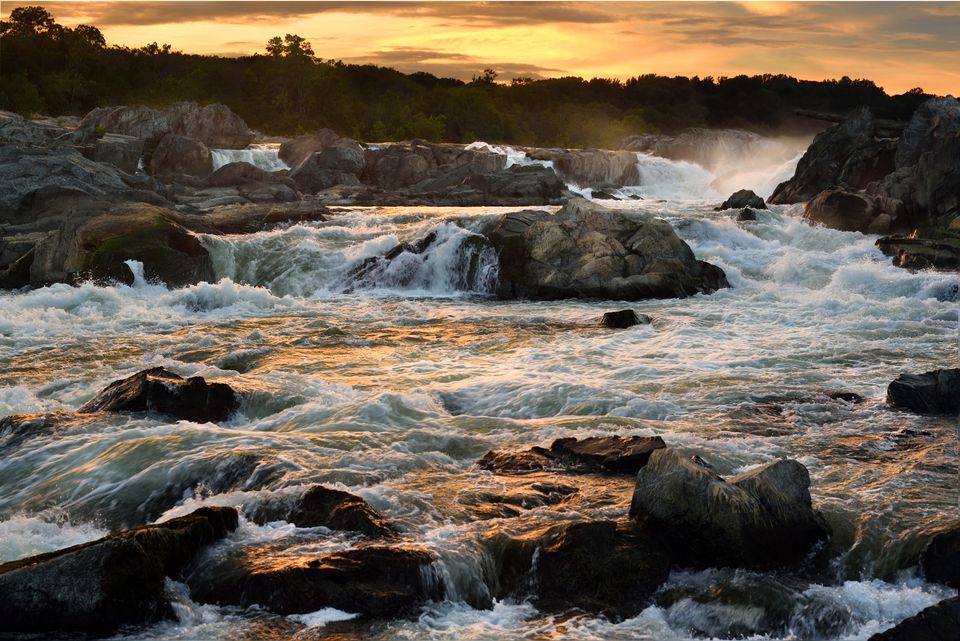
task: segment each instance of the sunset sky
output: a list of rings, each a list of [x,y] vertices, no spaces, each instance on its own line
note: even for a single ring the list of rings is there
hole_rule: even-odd
[[[784,73],[807,79],[862,77],[873,79],[891,94],[918,86],[940,94],[960,95],[960,3],[760,2],[653,2],[637,3],[577,2],[435,2],[3,2],[4,14],[19,4],[44,4],[63,25],[92,24],[101,28],[110,44],[138,46],[155,41],[185,52],[230,55],[260,53],[270,36],[295,33],[308,38],[318,56],[466,79],[491,66],[504,78],[518,76],[549,77],[569,75],[625,78],[646,73],[693,76]]]

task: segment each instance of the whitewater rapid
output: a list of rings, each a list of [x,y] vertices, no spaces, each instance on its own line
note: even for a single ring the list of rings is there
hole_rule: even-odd
[[[954,423],[886,409],[885,385],[899,374],[956,365],[958,276],[896,269],[866,235],[809,227],[796,207],[771,207],[751,223],[738,223],[711,198],[611,202],[613,207],[652,213],[669,221],[700,258],[722,266],[733,286],[712,295],[661,301],[501,301],[491,297],[489,257],[469,253],[479,229],[507,208],[345,208],[329,220],[241,236],[200,236],[213,257],[217,281],[173,290],[138,277],[133,286],[61,285],[0,295],[0,415],[76,408],[111,381],[154,365],[229,383],[246,394],[240,412],[226,424],[175,423],[156,416],[119,415],[107,421],[80,421],[55,435],[40,435],[0,457],[0,562],[99,538],[112,529],[179,516],[205,504],[244,506],[266,494],[322,483],[354,492],[438,556],[448,596],[410,619],[376,625],[366,639],[627,639],[760,638],[863,639],[956,592],[919,579],[906,562],[915,552],[914,535],[956,513]],[[832,524],[836,554],[833,575],[808,583],[747,571],[674,572],[655,604],[622,623],[581,615],[561,619],[540,613],[528,602],[500,602],[487,611],[465,604],[483,585],[482,525],[458,516],[449,506],[484,479],[473,464],[486,450],[528,447],[564,436],[660,434],[670,445],[701,456],[727,475],[785,456],[799,460],[811,471],[813,499]],[[194,603],[181,585],[171,582],[178,619],[118,635],[116,639],[236,639],[257,628],[289,637],[351,615],[326,610],[294,619]],[[692,195],[710,176],[649,161],[646,183]],[[357,265],[434,231],[438,238],[423,254],[405,252],[399,261],[356,278]],[[260,526],[245,521],[223,546],[279,540],[298,531],[283,521]],[[629,306],[654,318],[653,324],[614,333],[595,326],[600,313]],[[746,588],[751,598],[722,602],[702,598],[719,587]],[[561,517],[618,518],[617,508],[583,506]],[[352,541],[328,534],[313,542],[313,551],[340,549]],[[763,614],[763,595],[775,594],[783,615],[774,621]],[[826,396],[838,390],[855,391],[866,399],[856,406]],[[464,279],[465,261],[487,266],[486,278]],[[669,181],[679,170],[696,188]]]

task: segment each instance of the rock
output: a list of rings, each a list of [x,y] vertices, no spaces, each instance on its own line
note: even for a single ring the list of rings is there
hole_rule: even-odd
[[[812,224],[820,224],[830,228],[845,231],[855,231],[863,233],[870,233],[880,212],[874,201],[863,194],[849,192],[842,189],[831,189],[819,193],[805,205],[804,220]]]
[[[895,163],[902,182],[904,176],[908,177],[906,190],[893,188],[897,181],[893,179],[885,185],[885,191],[893,197],[901,199],[914,218],[931,220],[960,214],[960,103],[952,97],[929,99],[916,110],[897,144]]]
[[[314,485],[296,499],[292,504],[282,498],[261,504],[252,513],[250,518],[260,524],[278,520],[284,520],[300,528],[324,527],[334,530],[353,531],[362,533],[370,537],[382,537],[395,535],[395,531],[385,518],[368,505],[362,498],[347,492],[332,489],[319,485]]]
[[[281,205],[277,204],[259,203],[236,204],[217,207],[201,215],[189,216],[185,215],[180,218],[182,224],[192,230],[205,233],[224,234],[245,234],[268,230],[282,224],[322,221],[326,220],[329,213],[328,209],[314,203],[305,201]]]
[[[122,134],[143,140],[148,149],[152,149],[162,138],[170,133],[197,140],[209,148],[226,149],[242,149],[252,142],[254,135],[242,119],[221,103],[201,106],[196,103],[185,102],[173,104],[162,111],[143,106],[128,106],[97,108],[87,114],[80,123],[76,138],[78,142],[93,141],[104,133]]]
[[[112,165],[129,174],[136,174],[144,149],[144,144],[142,140],[134,137],[117,134],[106,134],[94,143],[91,158],[95,161]]]
[[[60,147],[66,145],[70,131],[63,127],[29,121],[16,114],[0,110],[0,145],[12,144],[22,147]]]
[[[949,231],[931,230],[928,237],[919,237],[913,234],[909,236],[888,236],[878,239],[875,244],[884,254],[893,257],[892,263],[899,267],[914,270],[922,270],[931,269],[949,271],[960,271],[960,233]]]
[[[557,299],[566,298],[600,298],[624,300],[684,297],[699,293],[710,293],[729,285],[722,270],[711,264],[697,260],[689,246],[679,238],[667,222],[643,213],[616,212],[579,198],[570,201],[556,214],[539,211],[527,211],[504,214],[488,237],[499,255],[500,269],[499,295],[505,298]]]
[[[329,129],[321,129],[315,133],[297,137],[281,144],[278,154],[280,159],[289,167],[297,167],[307,158],[320,151],[325,147],[332,145],[340,138],[336,133]]]
[[[490,491],[476,490],[460,492],[457,498],[457,503],[466,506],[471,517],[478,519],[491,519],[514,518],[529,510],[563,504],[578,496],[579,488],[562,483],[546,481],[532,483],[529,487]]]
[[[906,619],[890,629],[870,637],[869,641],[943,641],[960,638],[960,597],[952,597],[925,609],[916,615]]]
[[[647,463],[653,451],[666,447],[661,437],[619,436],[578,438],[567,437],[555,440],[549,448],[536,447],[520,452],[504,452],[490,451],[477,462],[481,468],[501,473],[521,473],[546,470],[565,470],[575,472],[595,472],[634,475]]]
[[[639,185],[640,179],[637,167],[637,154],[627,151],[536,149],[527,151],[528,158],[552,162],[556,171],[564,181],[583,187],[618,187]]]
[[[88,113],[81,121],[77,131],[78,141],[93,141],[99,138],[105,133],[119,134],[134,137],[144,141],[148,145],[152,147],[165,135],[171,132],[170,122],[163,112],[144,106],[99,107]]]
[[[634,616],[646,607],[648,599],[666,579],[669,573],[670,559],[666,549],[652,537],[611,521],[566,521],[535,527],[517,533],[498,527],[486,535],[484,543],[495,561],[496,583],[493,590],[494,597],[523,599],[532,595],[538,609],[550,612],[561,612],[576,608],[618,619]]]
[[[736,222],[748,222],[757,220],[757,216],[756,212],[748,207],[745,207],[739,211],[736,217]]]
[[[560,204],[566,191],[565,185],[551,169],[537,166],[512,166],[511,168],[490,173],[470,173],[469,167],[463,167],[433,179],[423,181],[403,192],[403,198],[435,205],[458,206],[502,206],[540,204]]]
[[[431,566],[434,557],[419,547],[392,545],[366,545],[344,551],[318,555],[294,555],[284,549],[290,546],[281,543],[248,547],[201,565],[186,579],[193,601],[244,607],[257,605],[271,612],[285,615],[307,613],[330,607],[373,618],[393,618],[406,613],[425,601],[442,599],[444,593],[442,581]]]
[[[822,191],[836,187],[843,187],[849,190],[865,189],[869,183],[882,179],[893,170],[896,140],[876,138],[876,127],[874,117],[866,106],[852,112],[845,121],[818,134],[799,162],[794,176],[778,186],[768,201],[773,204],[788,204],[807,201]]]
[[[631,517],[662,539],[679,562],[697,567],[733,566],[738,567],[765,567],[799,560],[819,543],[829,539],[829,529],[823,517],[812,509],[809,491],[809,474],[804,466],[792,460],[781,460],[725,480],[704,466],[672,449],[655,450],[647,463],[639,472],[630,510]]]
[[[481,149],[472,149],[453,144],[436,144],[415,139],[407,144],[394,144],[368,150],[366,154],[366,162],[361,178],[363,184],[374,185],[389,190],[411,188],[414,193],[430,193],[451,186],[447,184],[442,187],[418,185],[429,179],[451,174],[455,175],[457,184],[466,176],[476,174],[490,174],[503,170],[506,163],[506,156]]]
[[[365,160],[363,149],[351,139],[340,139],[334,145],[325,147],[320,151],[309,156],[293,169],[290,176],[300,190],[307,193],[314,193],[340,184],[351,185],[361,184],[358,175],[363,169]]]
[[[932,537],[921,558],[921,564],[925,578],[930,581],[947,585],[951,587],[960,589],[960,523],[950,528],[939,531]]]
[[[730,196],[719,206],[717,210],[738,209],[744,208],[765,209],[767,208],[766,204],[763,199],[751,190],[744,189],[735,192]]]
[[[960,410],[960,369],[941,369],[921,374],[902,374],[887,387],[887,403],[895,407],[908,409],[921,414],[957,414]]]
[[[238,161],[225,164],[204,179],[202,184],[207,187],[227,187],[236,186],[251,182],[283,182],[283,177],[277,176],[244,161]]]
[[[167,134],[160,141],[153,153],[150,162],[150,169],[152,174],[170,177],[180,174],[201,178],[208,176],[213,170],[212,157],[209,150],[201,141],[174,134]]]
[[[846,391],[829,392],[828,397],[834,400],[841,400],[849,403],[856,404],[863,401],[863,397],[857,393]]]
[[[184,378],[161,367],[154,367],[112,383],[79,409],[80,413],[125,411],[130,412],[150,411],[169,415],[179,419],[197,422],[212,422],[225,420],[239,405],[240,397],[229,385],[222,383],[208,383],[201,377]]]
[[[7,447],[18,444],[32,435],[53,431],[73,417],[73,413],[62,411],[55,411],[33,414],[15,414],[0,419],[0,447]]]
[[[165,577],[176,578],[201,550],[237,527],[238,515],[235,509],[217,507],[200,509],[185,517],[116,533],[96,541],[0,565],[0,592],[5,596],[0,601],[0,632],[27,634],[59,632],[74,634],[81,632],[109,634],[122,625],[150,622],[172,614],[165,593]]]
[[[227,204],[243,203],[248,201],[259,202],[291,202],[299,200],[295,183],[288,177],[265,171],[247,162],[239,161],[223,165],[201,182],[205,189],[194,194],[191,199],[196,198],[211,188],[236,188],[236,201],[229,203],[221,201],[219,196],[209,200],[194,201],[190,204],[199,209],[206,209]]]
[[[633,309],[625,309],[612,312],[605,312],[601,318],[600,323],[601,326],[614,329],[622,329],[641,324],[650,324],[651,320],[649,316],[642,314],[637,314]]]

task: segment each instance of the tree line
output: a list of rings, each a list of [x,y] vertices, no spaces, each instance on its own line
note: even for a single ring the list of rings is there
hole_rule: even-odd
[[[160,108],[175,101],[222,102],[244,118],[251,127],[272,135],[293,135],[327,127],[342,135],[373,141],[421,138],[433,141],[469,142],[479,140],[535,146],[615,147],[623,136],[640,133],[671,133],[689,127],[734,127],[765,133],[801,133],[823,126],[794,116],[795,109],[842,113],[866,104],[880,117],[903,120],[928,96],[919,88],[892,97],[870,80],[845,78],[812,82],[782,75],[688,78],[645,74],[625,80],[571,77],[537,80],[522,77],[499,83],[495,70],[482,70],[469,82],[419,72],[407,74],[388,67],[350,64],[317,58],[309,42],[294,33],[269,39],[262,54],[234,58],[186,54],[156,43],[136,48],[108,44],[96,26],[64,27],[43,7],[18,7],[0,25],[0,108],[22,114],[81,115],[98,106],[139,103]]]

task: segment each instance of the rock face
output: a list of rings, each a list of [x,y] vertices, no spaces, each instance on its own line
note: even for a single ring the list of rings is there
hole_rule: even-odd
[[[202,508],[187,516],[114,534],[97,541],[0,565],[0,592],[5,596],[0,602],[0,632],[20,633],[85,632],[108,634],[124,624],[144,623],[168,616],[167,600],[164,594],[165,577],[177,578],[189,562],[207,545],[221,538],[237,527],[238,515],[233,508]]]
[[[535,447],[523,452],[489,452],[477,462],[481,468],[502,473],[520,473],[551,469],[563,469],[575,472],[595,472],[634,475],[646,464],[652,453],[666,446],[660,437],[620,436],[590,437],[580,439],[569,437],[555,440],[549,448]]]
[[[921,414],[957,414],[960,410],[960,369],[943,369],[920,374],[902,374],[887,387],[887,402],[895,407],[905,408]]]
[[[804,220],[814,224],[820,224],[833,229],[866,233],[882,233],[889,230],[890,217],[881,218],[879,208],[875,200],[862,193],[852,192],[841,189],[829,189],[819,193],[805,205]]]
[[[322,129],[314,133],[301,136],[283,143],[280,147],[278,155],[280,159],[290,167],[296,167],[307,158],[325,147],[333,145],[340,137],[330,129]]]
[[[346,492],[317,485],[311,487],[291,504],[282,500],[269,502],[258,507],[251,516],[254,521],[262,523],[278,520],[284,520],[302,528],[307,528],[323,526],[333,530],[338,530],[359,532],[370,537],[392,536],[395,532],[386,519],[372,508],[360,497]]]
[[[241,118],[220,103],[203,106],[190,102],[174,104],[161,111],[142,106],[97,108],[83,118],[78,129],[78,139],[94,140],[100,132],[120,134],[142,139],[150,149],[159,142],[161,138],[170,133],[197,140],[209,148],[242,149],[252,142],[254,135]]]
[[[222,383],[208,383],[201,377],[184,378],[161,367],[157,367],[142,371],[130,377],[112,383],[77,411],[81,413],[122,411],[131,412],[151,411],[170,415],[176,418],[198,422],[224,421],[239,405],[240,397],[229,385]]]
[[[638,475],[630,510],[631,517],[670,546],[675,560],[698,567],[725,566],[763,567],[796,561],[829,536],[828,526],[820,514],[812,510],[807,469],[795,461],[782,460],[725,480],[696,460],[685,457],[675,450],[668,448],[655,451]]]
[[[160,141],[153,153],[150,163],[151,173],[158,175],[186,175],[201,178],[208,176],[213,171],[212,157],[208,148],[200,141],[175,134],[167,134]]]
[[[645,607],[649,598],[669,575],[670,560],[666,549],[651,537],[611,521],[573,521],[537,527],[517,533],[494,529],[483,541],[496,561],[496,582],[493,593],[496,598],[525,598],[532,594],[537,608],[548,611],[564,611],[576,608],[618,619],[636,615]]]
[[[91,155],[91,160],[112,165],[129,174],[136,173],[144,148],[143,141],[135,137],[118,134],[106,134],[94,143]]]
[[[903,621],[894,627],[884,632],[876,634],[870,637],[869,641],[943,641],[960,638],[960,597],[954,597],[940,602]]]
[[[554,215],[537,210],[505,214],[488,236],[500,255],[500,295],[509,298],[557,299],[566,298],[601,298],[626,300],[684,297],[699,293],[710,293],[729,285],[722,270],[713,265],[696,259],[688,245],[678,237],[668,223],[649,215],[615,212],[581,199],[573,199]]]
[[[470,149],[456,144],[437,144],[415,139],[409,143],[387,145],[367,151],[365,167],[361,179],[364,184],[373,185],[389,190],[411,188],[415,192],[431,191],[429,188],[416,188],[417,184],[432,178],[456,172],[460,180],[470,174],[488,174],[505,169],[506,157],[483,149]]]
[[[766,204],[763,199],[752,191],[744,189],[735,192],[729,197],[719,206],[718,210],[737,209],[741,209],[747,207],[757,209],[766,209]]]
[[[586,150],[535,149],[528,152],[528,158],[552,162],[557,172],[565,181],[584,187],[610,186],[615,187],[638,185],[640,181],[636,154],[626,151]]]
[[[775,204],[787,204],[807,201],[823,190],[839,186],[853,190],[865,188],[869,183],[881,179],[893,170],[896,142],[891,139],[877,139],[874,118],[868,108],[862,107],[850,115],[845,122],[834,126],[818,134],[799,162],[794,176],[777,187],[768,201]]]
[[[951,528],[940,531],[933,536],[922,556],[921,563],[924,575],[928,580],[960,589],[960,525],[956,525]]]
[[[255,604],[277,614],[294,614],[307,613],[330,607],[374,618],[392,618],[406,613],[420,603],[443,598],[443,584],[431,568],[432,556],[420,548],[395,545],[369,545],[324,555],[285,556],[284,551],[273,545],[263,545],[243,549],[226,557],[205,563],[187,578],[193,601],[247,607]]]
[[[922,238],[914,234],[907,236],[888,236],[878,239],[875,244],[885,255],[892,256],[893,264],[906,269],[919,270],[932,269],[950,271],[960,270],[960,234],[955,231],[929,230]]]
[[[300,190],[307,193],[314,193],[338,185],[356,185],[360,183],[358,175],[363,169],[365,161],[363,149],[354,141],[346,138],[337,141],[332,145],[307,156],[302,162],[295,166],[290,175]]]
[[[637,314],[633,309],[625,309],[612,312],[605,312],[602,316],[600,322],[601,326],[613,329],[623,329],[642,324],[649,324],[651,321],[649,317],[643,314]]]

